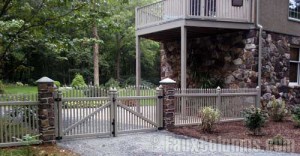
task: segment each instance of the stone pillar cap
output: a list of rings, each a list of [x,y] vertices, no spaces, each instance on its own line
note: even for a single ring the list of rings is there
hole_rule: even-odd
[[[158,83],[163,84],[174,84],[177,82],[169,78],[166,78],[162,80]]]
[[[55,81],[47,77],[43,77],[41,78],[35,82],[39,83],[50,83]]]

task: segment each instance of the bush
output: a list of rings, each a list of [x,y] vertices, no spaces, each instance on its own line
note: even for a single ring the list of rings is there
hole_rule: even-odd
[[[77,87],[86,86],[86,84],[82,75],[78,73],[77,73],[72,81],[71,86],[73,87]]]
[[[281,135],[279,134],[277,135],[268,141],[269,144],[274,145],[281,145],[282,146],[283,145],[287,145],[288,144],[287,141],[288,143],[287,139],[286,139]]]
[[[268,112],[269,115],[273,121],[278,122],[282,121],[285,116],[287,115],[288,111],[286,108],[285,103],[283,100],[280,99],[276,99],[274,98],[267,104]]]
[[[300,106],[296,107],[292,110],[292,116],[293,122],[294,122],[296,127],[300,127]]]
[[[3,94],[4,92],[4,85],[2,81],[0,79],[0,94]]]
[[[23,86],[25,85],[21,82],[16,82],[16,86]]]
[[[210,107],[206,107],[201,110],[200,111],[200,116],[202,121],[200,125],[201,129],[205,132],[210,132],[208,133],[212,132],[214,124],[220,119],[220,112],[218,110],[214,110],[214,109]]]
[[[244,116],[245,124],[246,127],[255,135],[259,135],[261,132],[261,127],[263,127],[265,123],[268,116],[267,113],[263,112],[260,108],[256,108],[253,106],[251,107],[246,109],[242,112]]]
[[[54,81],[55,86],[58,88],[62,85],[61,84],[59,81]]]
[[[110,78],[105,84],[105,88],[109,89],[109,88],[113,87],[118,88],[120,84],[119,83],[119,82],[112,78]]]

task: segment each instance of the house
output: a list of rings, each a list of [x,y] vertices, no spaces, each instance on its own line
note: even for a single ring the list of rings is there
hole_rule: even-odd
[[[139,43],[141,38],[150,39],[161,43],[161,78],[169,77],[177,81],[178,87],[185,88],[213,87],[220,86],[224,88],[253,88],[260,86],[263,99],[267,100],[273,95],[287,99],[291,103],[300,103],[300,4],[300,0],[162,0],[136,9],[136,61],[137,85],[139,85],[141,76],[140,63],[141,52]]]

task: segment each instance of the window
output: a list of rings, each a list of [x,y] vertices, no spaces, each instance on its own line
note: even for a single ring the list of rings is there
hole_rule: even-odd
[[[291,19],[300,20],[300,0],[289,0],[289,18]]]
[[[299,54],[300,52],[300,48],[291,47],[290,50],[290,68],[289,79],[290,85],[299,85],[300,83],[300,58]]]

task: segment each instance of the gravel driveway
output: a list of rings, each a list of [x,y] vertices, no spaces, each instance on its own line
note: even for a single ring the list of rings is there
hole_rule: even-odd
[[[69,149],[83,156],[140,156],[154,156],[152,155],[161,156],[187,156],[200,155],[207,156],[211,155],[224,156],[267,156],[300,156],[300,155],[296,154],[284,153],[279,153],[260,150],[250,149],[235,146],[227,145],[216,144],[203,141],[184,136],[178,135],[165,131],[157,131],[159,132],[140,133],[121,135],[117,137],[107,138],[88,139],[84,139],[68,141],[62,141],[57,144],[60,146]]]

